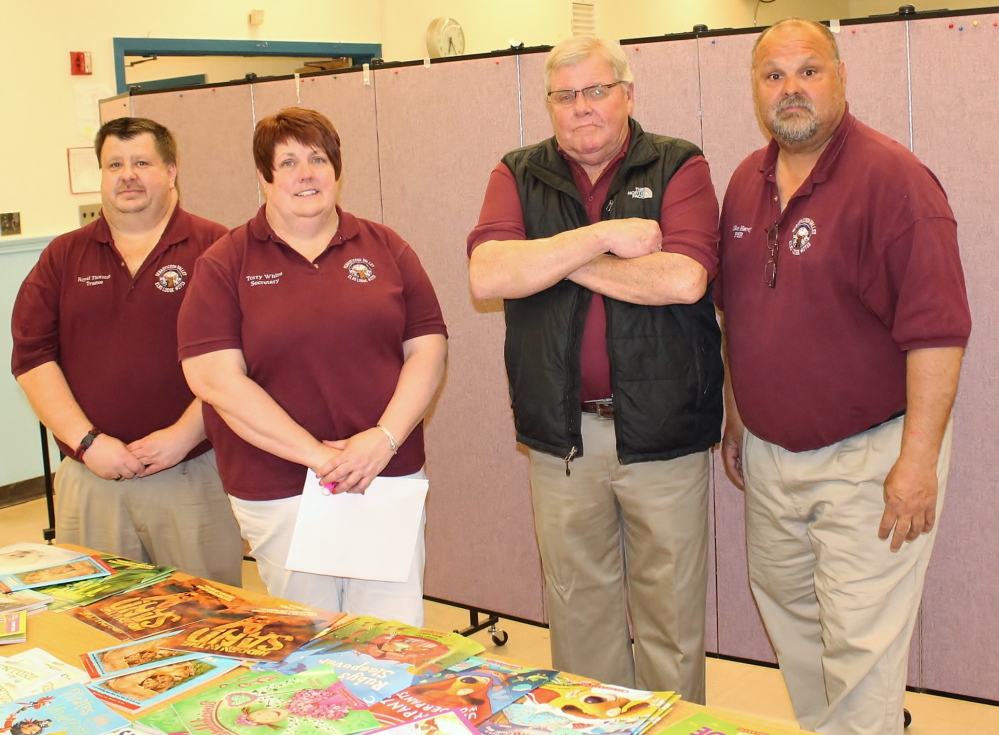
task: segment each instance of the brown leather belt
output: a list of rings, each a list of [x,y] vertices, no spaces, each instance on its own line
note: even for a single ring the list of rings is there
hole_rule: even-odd
[[[596,415],[600,419],[610,420],[614,419],[615,414],[613,402],[610,398],[605,400],[587,401],[581,403],[582,412]]]

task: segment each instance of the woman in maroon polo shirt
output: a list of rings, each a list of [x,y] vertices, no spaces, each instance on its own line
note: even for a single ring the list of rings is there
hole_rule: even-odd
[[[294,107],[260,121],[254,134],[254,156],[266,202],[252,220],[218,240],[199,260],[179,322],[180,355],[191,390],[204,400],[206,430],[215,447],[223,483],[270,594],[316,607],[422,623],[423,538],[421,533],[408,583],[373,582],[286,571],[284,567],[303,486],[310,469],[337,492],[363,492],[376,476],[422,476],[424,457],[422,419],[442,379],[446,355],[446,329],[434,290],[414,251],[390,228],[345,213],[336,203],[341,172],[340,140],[329,119],[314,111]]]

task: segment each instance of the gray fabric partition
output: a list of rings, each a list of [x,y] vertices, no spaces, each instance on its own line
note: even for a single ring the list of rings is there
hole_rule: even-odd
[[[448,377],[428,426],[428,471],[433,482],[428,514],[427,594],[462,604],[531,620],[544,621],[542,582],[533,533],[525,457],[515,444],[502,365],[503,318],[500,303],[473,304],[468,292],[464,238],[476,219],[490,169],[507,150],[551,135],[541,84],[544,53],[527,53],[378,69],[365,84],[360,72],[302,80],[297,90],[292,80],[132,97],[132,113],[157,118],[172,128],[180,140],[185,204],[194,211],[234,226],[248,218],[257,207],[257,188],[248,144],[256,118],[297,101],[328,113],[343,134],[345,165],[345,208],[393,226],[414,245],[437,287],[452,335]],[[985,15],[842,25],[838,39],[848,70],[848,94],[854,114],[913,149],[940,176],[957,214],[975,324],[956,412],[954,461],[948,497],[910,662],[910,685],[999,700],[999,673],[988,663],[999,656],[999,645],[990,634],[999,583],[990,572],[998,553],[990,532],[999,522],[999,513],[990,502],[996,421],[990,381],[995,369],[997,303],[993,283],[999,264],[995,251],[999,133],[995,121],[993,49],[999,32],[999,16]],[[625,43],[637,80],[636,116],[648,130],[687,138],[703,146],[720,199],[738,161],[765,142],[753,113],[748,64],[755,33]],[[766,661],[774,658],[748,589],[744,544],[742,497],[715,461],[713,516],[715,581],[709,597],[709,641],[724,655]]]

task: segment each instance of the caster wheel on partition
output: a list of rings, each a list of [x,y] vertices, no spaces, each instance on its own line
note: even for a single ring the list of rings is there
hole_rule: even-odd
[[[912,721],[912,717],[909,711],[903,708],[903,727],[908,728]]]
[[[492,642],[497,646],[503,646],[508,642],[509,636],[506,631],[498,629],[494,629],[490,631]]]

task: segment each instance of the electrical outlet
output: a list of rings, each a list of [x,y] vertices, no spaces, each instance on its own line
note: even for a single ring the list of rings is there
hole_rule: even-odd
[[[9,212],[7,213],[0,213],[0,235],[17,235],[21,233],[20,212]]]
[[[96,220],[100,214],[102,205],[99,203],[94,204],[79,205],[79,213],[80,225],[83,226]]]

